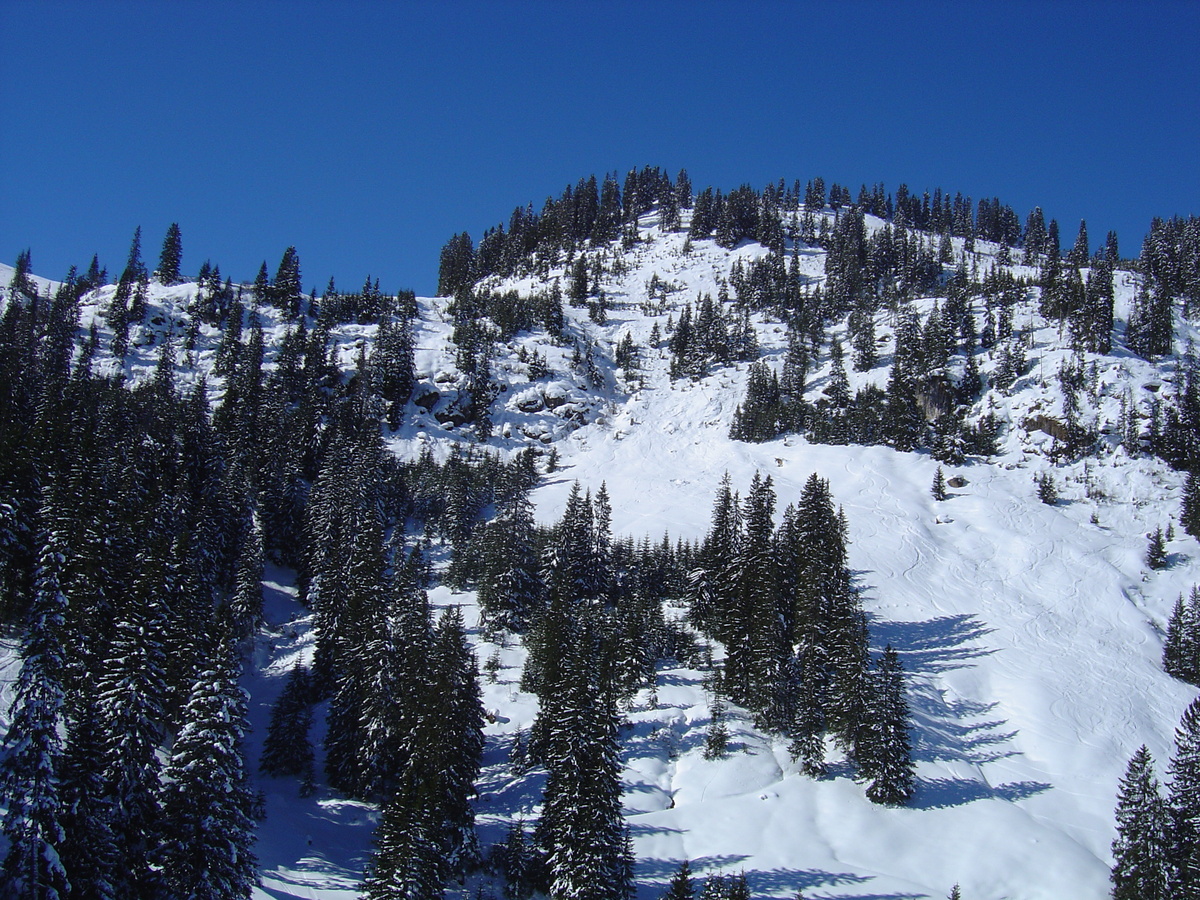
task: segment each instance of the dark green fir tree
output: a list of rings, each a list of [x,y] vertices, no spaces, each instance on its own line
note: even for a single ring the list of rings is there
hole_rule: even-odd
[[[1130,760],[1120,784],[1116,810],[1117,836],[1112,845],[1114,863],[1111,874],[1113,900],[1167,900],[1168,859],[1166,854],[1167,812],[1153,769],[1153,759],[1144,744]]]

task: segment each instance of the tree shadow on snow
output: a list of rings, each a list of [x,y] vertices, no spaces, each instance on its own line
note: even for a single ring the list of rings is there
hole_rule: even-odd
[[[798,869],[746,870],[742,864],[749,858],[744,855],[721,855],[694,858],[689,860],[691,874],[697,893],[705,878],[716,875],[732,876],[744,873],[752,896],[778,896],[782,894],[793,896],[799,891],[807,893],[817,888],[864,884],[874,878],[847,872],[832,872],[815,869]],[[636,874],[644,895],[660,897],[666,883],[678,872],[682,860],[662,859],[646,859],[639,861]],[[905,894],[869,895],[892,900],[905,900],[922,896]]]
[[[693,858],[688,860],[692,879],[697,888],[704,878],[716,873],[727,874],[741,871],[741,866],[749,857],[745,855],[726,854]],[[652,895],[658,897],[662,888],[657,884],[646,884],[650,880],[666,882],[678,872],[683,859],[670,859],[649,858],[638,860],[635,875],[637,882],[644,888],[649,888]]]
[[[1051,789],[1052,785],[1043,782],[1027,781],[1006,783],[993,786],[982,781],[954,778],[928,779],[917,777],[914,796],[907,804],[909,808],[925,810],[953,807],[981,800],[996,799],[1013,802],[1027,798]]]
[[[969,660],[991,655],[996,650],[972,644],[994,631],[971,614],[944,616],[924,621],[910,622],[889,621],[872,617],[869,626],[873,643],[881,646],[889,644],[899,652],[906,671],[913,674],[938,672],[973,665]]]
[[[874,642],[890,644],[897,650],[907,674],[907,693],[910,709],[913,758],[918,761],[952,761],[979,765],[1018,755],[1007,746],[1017,733],[1006,727],[1008,721],[995,715],[997,704],[956,697],[931,676],[952,669],[974,664],[968,661],[996,652],[977,643],[993,631],[976,617],[969,615],[956,615],[915,622],[901,622],[876,619],[869,623]],[[1005,793],[980,781],[942,781],[932,795],[939,798],[934,805],[946,805],[948,796],[957,798],[951,805],[989,797],[1005,797]]]

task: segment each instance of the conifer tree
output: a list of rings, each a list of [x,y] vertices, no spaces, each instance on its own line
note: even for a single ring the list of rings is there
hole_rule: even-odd
[[[1187,708],[1176,731],[1175,750],[1168,768],[1170,780],[1168,793],[1169,821],[1167,839],[1167,853],[1170,864],[1170,881],[1167,895],[1174,900],[1193,900],[1200,897],[1200,696]]]
[[[382,779],[393,773],[392,748],[400,736],[390,725],[395,710],[388,707],[399,700],[389,676],[398,664],[392,637],[384,621],[384,555],[382,525],[377,510],[362,510],[360,520],[350,524],[345,562],[341,570],[337,611],[326,606],[322,610],[319,651],[324,651],[323,660],[334,687],[329,709],[325,766],[330,785],[354,797],[368,797],[380,792]]]
[[[97,900],[116,900],[113,885],[113,868],[117,854],[111,825],[112,803],[106,795],[103,776],[104,756],[100,730],[99,705],[94,697],[89,697],[80,704],[69,727],[61,783],[64,839],[59,855],[71,883],[73,896],[93,898]]]
[[[62,681],[65,663],[62,639],[67,600],[60,583],[65,560],[61,538],[52,531],[46,537],[39,559],[35,595],[21,653],[23,664],[16,684],[13,714],[0,767],[0,797],[7,808],[2,829],[10,844],[0,872],[0,888],[5,896],[58,900],[66,899],[70,886],[58,852],[64,840],[59,789],[62,749],[58,732],[64,704]]]
[[[158,266],[154,274],[160,283],[164,285],[173,285],[179,282],[182,257],[182,243],[180,229],[178,223],[171,223],[165,235]]]
[[[724,705],[719,696],[714,696],[710,706],[710,724],[706,734],[705,743],[703,754],[705,759],[713,760],[723,758],[727,755],[729,742],[728,729],[725,723]]]
[[[130,610],[116,623],[116,632],[98,688],[103,729],[105,766],[104,775],[105,794],[112,799],[112,831],[117,855],[113,869],[113,891],[118,897],[150,900],[161,895],[162,888],[156,870],[152,866],[162,828],[160,803],[161,769],[156,753],[162,740],[164,715],[163,700],[166,689],[162,665],[162,649],[155,636],[162,632],[161,619],[149,618],[137,610]]]
[[[1155,570],[1166,568],[1168,561],[1166,550],[1165,538],[1162,529],[1158,526],[1148,539],[1145,561],[1148,567]]]
[[[183,726],[173,744],[170,760],[164,771],[162,842],[158,856],[165,886],[164,896],[184,900],[235,900],[248,897],[256,879],[256,859],[252,850],[255,839],[251,813],[253,798],[245,773],[242,744],[247,727],[245,719],[247,695],[237,682],[241,670],[231,649],[218,652],[218,664],[199,673],[185,709]]]
[[[495,519],[484,529],[482,569],[478,587],[478,596],[482,621],[490,628],[524,631],[532,621],[541,604],[542,591],[532,506],[525,491],[517,491],[509,498],[500,502]]]
[[[856,757],[865,776],[873,780],[866,790],[867,797],[876,803],[893,806],[902,805],[912,796],[914,772],[909,734],[909,709],[904,695],[903,668],[896,651],[888,644],[879,662],[874,679],[874,700],[869,711],[869,718],[860,731],[861,737],[856,748]]]
[[[261,524],[256,514],[252,514],[245,530],[237,563],[234,594],[230,600],[230,616],[236,637],[243,639],[252,636],[262,621],[263,601],[263,537]]]
[[[1058,498],[1058,492],[1052,475],[1048,472],[1043,472],[1034,478],[1037,486],[1037,494],[1040,501],[1048,505],[1056,505]]]
[[[1168,622],[1162,660],[1165,671],[1175,677],[1193,684],[1200,685],[1200,588],[1193,587],[1188,597],[1179,596]]]
[[[733,607],[733,587],[735,583],[735,555],[742,539],[741,519],[736,496],[732,490],[729,475],[725,472],[715,500],[710,529],[700,549],[697,568],[689,574],[689,619],[705,633],[720,640],[724,640],[728,619]]]
[[[932,484],[931,493],[934,500],[939,501],[944,501],[948,497],[945,478],[941,466],[938,466],[935,472],[935,476]]]
[[[661,900],[694,900],[695,891],[690,872],[690,865],[688,860],[684,859],[672,879],[669,887]]]
[[[299,258],[295,246],[290,246],[285,251],[281,259],[271,290],[272,303],[291,319],[299,317],[302,288]]]
[[[307,667],[296,663],[289,674],[286,685],[273,707],[260,761],[260,770],[278,776],[296,776],[302,778],[302,792],[311,786],[313,775],[313,750],[309,735],[312,718],[313,689]]]
[[[613,701],[601,685],[593,626],[585,628],[564,659],[548,717],[544,757],[549,771],[538,834],[546,851],[550,897],[554,900],[625,900],[628,887],[625,833],[621,812],[620,764],[617,742],[617,719]]]
[[[1168,900],[1167,883],[1169,867],[1166,851],[1167,812],[1153,769],[1153,759],[1144,744],[1129,761],[1125,774],[1120,783],[1116,810],[1117,836],[1112,845],[1114,861],[1111,874],[1113,900]]]
[[[408,777],[401,781],[396,792],[384,802],[382,818],[375,837],[375,849],[369,862],[362,888],[367,900],[441,900],[446,875],[434,812],[436,806],[415,779]]]
[[[483,728],[484,722],[475,656],[468,643],[460,610],[456,606],[442,614],[434,634],[432,683],[421,724],[414,736],[412,771],[429,790],[443,863],[450,874],[458,874],[478,861],[479,853],[470,798],[480,769],[484,745]]]
[[[1200,479],[1195,472],[1189,472],[1186,477],[1179,517],[1180,523],[1184,531],[1191,536],[1200,538]]]
[[[507,900],[527,900],[534,895],[536,875],[535,849],[530,845],[523,820],[518,819],[510,823],[506,833],[505,841],[494,850],[504,882],[504,895]]]

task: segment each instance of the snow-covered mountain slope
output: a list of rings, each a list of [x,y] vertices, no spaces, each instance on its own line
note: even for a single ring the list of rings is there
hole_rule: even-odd
[[[606,483],[617,535],[699,539],[707,530],[714,493],[724,472],[744,492],[756,470],[772,476],[780,508],[797,499],[811,472],[827,478],[849,521],[849,558],[869,616],[873,648],[896,647],[908,673],[918,791],[908,808],[890,809],[870,804],[843,764],[820,782],[802,776],[782,741],[763,735],[731,709],[732,754],[706,761],[701,752],[710,709],[700,671],[667,667],[629,706],[623,740],[626,815],[635,839],[639,898],[657,898],[681,860],[690,859],[695,875],[745,872],[755,897],[943,898],[955,882],[969,899],[1107,897],[1116,785],[1129,757],[1142,742],[1165,765],[1178,718],[1196,690],[1163,674],[1160,664],[1164,626],[1175,597],[1200,581],[1200,546],[1177,528],[1167,569],[1152,571],[1145,565],[1146,534],[1177,519],[1181,476],[1153,457],[1132,456],[1102,435],[1103,453],[1086,461],[1055,465],[1037,418],[1061,414],[1058,368],[1075,355],[1029,299],[1014,314],[1027,336],[1030,367],[1009,392],[987,391],[973,415],[992,409],[1004,424],[999,455],[943,468],[966,482],[942,502],[929,495],[937,463],[927,455],[876,447],[816,445],[794,435],[755,445],[730,440],[730,424],[746,389],[747,364],[712,370],[703,379],[670,379],[668,351],[647,345],[700,292],[715,295],[736,261],[765,254],[755,243],[727,251],[703,240],[686,250],[684,234],[663,234],[647,216],[638,242],[601,281],[610,306],[604,326],[567,307],[566,333],[582,348],[594,343],[599,388],[572,366],[573,346],[524,331],[497,352],[493,373],[503,388],[492,407],[493,447],[508,454],[528,445],[558,450],[559,466],[532,495],[542,523],[558,519],[574,481],[594,490]],[[354,898],[376,816],[373,806],[341,800],[322,788],[302,800],[292,782],[263,779],[269,813],[260,830],[261,898]],[[474,629],[480,662],[497,653],[502,668],[482,687],[492,720],[477,812],[483,844],[500,841],[510,820],[536,816],[539,775],[514,775],[507,761],[513,736],[532,722],[537,702],[517,687],[524,651],[518,644],[493,645]],[[460,386],[446,298],[420,299],[416,331],[418,388],[389,444],[399,455],[475,442],[471,432],[440,416]],[[259,638],[249,685],[253,696],[252,761],[291,661],[312,651],[309,621],[284,570],[267,577],[269,627]],[[1082,357],[1097,376],[1083,415],[1099,427],[1115,426],[1122,396],[1147,409],[1151,395],[1171,388],[1174,362],[1148,363],[1117,347],[1111,355]],[[196,287],[151,285],[148,322],[134,330],[127,375],[141,379],[153,368],[164,333],[181,334]],[[194,352],[177,354],[181,381],[211,371],[218,333],[202,325]],[[345,324],[330,335],[348,374],[377,327]],[[641,348],[637,383],[627,383],[612,361],[614,345],[628,332]],[[754,318],[765,359],[778,371],[786,342],[782,324]],[[436,587],[430,594],[435,606],[463,605],[469,626],[477,623],[473,594]],[[85,297],[82,327],[102,323],[111,285]],[[496,288],[531,293],[568,274],[561,268],[545,276],[497,282]],[[1053,507],[1038,501],[1033,478],[1051,472],[1062,497]],[[287,326],[264,308],[268,366]],[[1125,318],[1134,290],[1133,275],[1117,272],[1117,316]],[[800,255],[801,271],[816,282],[823,276],[823,252],[811,248]],[[883,312],[876,324],[884,364],[893,346],[893,317]],[[545,356],[550,375],[532,380],[521,349]],[[887,382],[887,366],[850,374],[852,386]],[[810,381],[810,398],[826,386],[830,360],[823,354]],[[653,276],[672,287],[661,303],[647,294]],[[474,896],[478,884],[472,880],[449,895]],[[981,243],[977,263],[992,265],[991,247]],[[997,363],[982,353],[979,367],[986,377]],[[116,365],[101,352],[95,365],[106,372]],[[1178,322],[1178,340],[1194,336]]]

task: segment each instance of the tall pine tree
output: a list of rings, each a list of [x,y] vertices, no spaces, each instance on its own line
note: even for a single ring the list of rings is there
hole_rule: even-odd
[[[1169,867],[1166,852],[1167,811],[1153,769],[1153,759],[1144,744],[1130,760],[1125,774],[1120,783],[1116,810],[1117,836],[1112,845],[1114,861],[1111,874],[1113,900],[1168,900],[1167,883]]]
[[[2,829],[10,844],[0,872],[0,892],[5,896],[51,900],[65,898],[70,888],[58,851],[64,839],[58,784],[62,750],[58,731],[64,704],[62,681],[64,667],[63,628],[67,601],[60,584],[65,552],[53,530],[49,533],[40,554],[34,601],[22,649],[22,668],[16,684],[12,723],[6,739],[5,754],[0,767],[0,795],[7,808]]]

